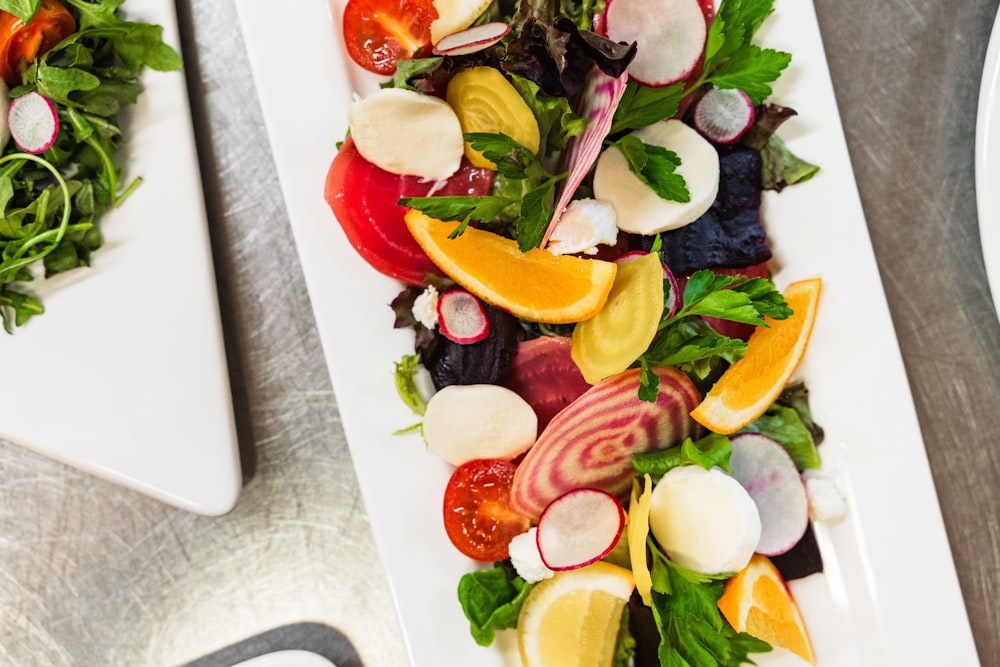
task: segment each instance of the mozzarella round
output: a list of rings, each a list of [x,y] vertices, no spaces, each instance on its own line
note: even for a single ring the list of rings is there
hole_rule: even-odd
[[[464,150],[462,130],[457,116],[450,106],[442,99],[410,90],[386,87],[353,102],[348,114],[351,135],[359,153],[368,161],[389,172],[400,175],[411,175],[430,180],[440,180],[450,177],[459,169]]]
[[[537,416],[531,406],[516,393],[504,387],[487,384],[450,385],[435,393],[427,403],[423,424],[423,432],[428,448],[449,463],[457,466],[470,460],[482,458],[512,459],[525,451],[534,444],[537,434]]]
[[[654,487],[650,498],[649,527],[654,537],[670,558],[679,565],[704,574],[716,574],[740,571],[745,567],[754,553],[761,534],[761,524],[757,508],[752,498],[738,481],[717,468],[708,470],[696,465],[684,465],[670,470]]]
[[[695,130],[680,120],[669,119],[631,133],[647,144],[659,146],[675,152],[682,162],[675,172],[684,177],[691,200],[687,202],[668,201],[662,198],[630,170],[628,162],[620,150],[612,146],[602,153],[596,165],[593,182],[594,195],[596,199],[610,203],[616,211],[618,228],[626,232],[647,235],[681,227],[695,221],[711,207],[718,193],[720,173],[719,158],[716,149]]]

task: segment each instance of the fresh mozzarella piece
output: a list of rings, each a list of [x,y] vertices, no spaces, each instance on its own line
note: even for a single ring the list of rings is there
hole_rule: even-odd
[[[6,83],[0,78],[0,151],[6,146],[10,138],[10,134],[8,120],[8,116],[10,101],[9,89]]]
[[[691,201],[685,203],[670,201],[661,198],[632,172],[624,155],[616,148],[612,147],[603,152],[596,165],[593,185],[595,198],[612,204],[617,214],[618,229],[631,233],[650,235],[684,226],[696,220],[710,208],[718,193],[720,171],[718,154],[713,146],[695,130],[679,120],[669,119],[636,131],[632,134],[647,144],[660,146],[676,153],[682,161],[676,172],[684,177]]]
[[[529,404],[513,391],[496,385],[478,384],[474,385],[451,385],[440,390],[428,401],[423,422],[423,432],[429,450],[437,454],[447,462],[457,466],[470,460],[484,458],[512,459],[527,450],[535,441],[537,434],[537,416]]]
[[[359,152],[366,160],[391,173],[416,176],[431,180],[446,179],[458,170],[464,150],[464,142],[458,118],[450,106],[442,99],[405,89],[388,88],[382,89],[354,102],[350,108],[348,118],[352,137]]]
[[[757,508],[752,498],[738,481],[717,468],[708,470],[696,465],[684,465],[671,470],[654,486],[650,500],[649,519],[650,531],[669,557],[679,565],[704,574],[717,574],[738,571],[745,567],[754,553],[761,534],[761,524]]]
[[[432,44],[436,44],[444,37],[469,27],[491,4],[491,0],[432,0],[438,16],[431,24],[431,38]]]
[[[550,236],[546,249],[554,255],[580,253],[597,254],[599,244],[614,245],[617,241],[618,230],[615,211],[609,203],[587,198],[572,201],[566,208]]]

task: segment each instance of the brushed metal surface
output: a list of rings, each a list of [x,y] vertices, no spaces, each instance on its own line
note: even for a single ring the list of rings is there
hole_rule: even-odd
[[[11,444],[0,443],[0,665],[179,665],[276,626],[307,621],[335,626],[351,640],[365,665],[406,665],[405,650],[367,522],[313,322],[231,0],[177,0],[207,198],[247,481],[237,509],[220,519],[193,515],[78,472]],[[998,1],[874,3],[857,0],[815,0],[816,7],[861,195],[922,427],[959,576],[983,665],[997,664],[1000,641],[1000,450],[993,441],[1000,428],[1000,330],[980,255],[973,175],[976,104],[983,59]],[[922,589],[934,586],[933,572],[913,585],[914,607],[919,610]],[[864,345],[865,323],[857,322],[857,345]],[[275,3],[277,11],[293,11],[291,3]],[[876,370],[858,382],[878,382]],[[295,54],[274,54],[293,65]]]

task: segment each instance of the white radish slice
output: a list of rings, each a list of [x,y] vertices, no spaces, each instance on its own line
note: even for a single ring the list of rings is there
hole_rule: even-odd
[[[433,5],[437,11],[438,18],[433,21],[430,28],[431,36],[431,42],[435,44],[448,35],[465,29],[472,25],[475,21],[491,5],[491,0],[433,0]]]
[[[428,449],[449,463],[457,466],[470,460],[482,458],[513,459],[531,447],[537,437],[537,416],[529,404],[515,392],[496,385],[478,384],[474,385],[451,385],[440,390],[428,400],[422,426]]]
[[[707,35],[707,22],[699,0],[614,0],[608,3],[605,18],[607,37],[616,42],[637,43],[637,54],[628,69],[630,77],[641,83],[651,86],[665,86],[684,79],[692,73],[701,58]]]
[[[808,496],[804,482],[788,452],[777,442],[766,436],[754,433],[744,433],[730,437],[732,449],[730,464],[733,476],[745,488],[756,504],[761,520],[761,537],[756,551],[766,556],[779,555],[789,550],[801,539],[807,528],[809,519]]]
[[[59,120],[55,107],[49,99],[33,91],[12,100],[8,109],[7,120],[11,136],[20,149],[30,154],[41,154],[55,142],[59,129]]]
[[[756,549],[761,533],[761,521],[754,501],[738,481],[717,468],[708,470],[696,465],[683,465],[671,470],[654,486],[650,501],[649,523],[652,534],[669,557],[679,565],[704,574],[719,574],[739,571],[746,566]]]
[[[436,43],[432,50],[434,54],[453,56],[471,54],[484,49],[496,43],[509,33],[511,29],[510,25],[503,22],[491,22],[471,27],[446,36]]]
[[[721,144],[727,144],[736,141],[754,123],[755,111],[753,103],[744,91],[737,89],[724,89],[712,88],[695,105],[693,119],[696,128],[711,141]]]
[[[450,106],[442,99],[410,90],[386,87],[352,103],[348,115],[351,135],[359,153],[368,161],[385,170],[398,175],[412,175],[435,181],[447,178],[459,169],[464,149],[462,130],[457,116]]]
[[[684,177],[691,200],[687,202],[668,201],[662,198],[631,171],[624,155],[616,148],[612,147],[602,153],[596,165],[593,183],[595,198],[612,203],[616,211],[618,228],[629,233],[649,235],[684,226],[696,220],[712,206],[718,192],[720,171],[718,154],[713,145],[692,128],[680,120],[672,119],[662,121],[631,133],[647,144],[660,146],[676,153],[682,162],[676,171]]]
[[[575,569],[596,562],[612,551],[625,527],[625,512],[620,502],[612,495],[598,489],[580,488],[568,492],[550,503],[539,517],[537,528],[537,546],[543,562],[550,570],[557,571]]]
[[[437,303],[437,318],[441,333],[446,337],[454,342],[461,344],[471,344],[485,339],[490,334],[489,321],[482,303],[474,295],[460,288],[446,290],[438,296]]]

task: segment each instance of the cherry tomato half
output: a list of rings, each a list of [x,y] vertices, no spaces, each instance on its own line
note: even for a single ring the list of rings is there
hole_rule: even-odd
[[[325,183],[325,198],[353,247],[372,267],[383,274],[412,285],[424,285],[427,273],[441,273],[409,233],[403,217],[407,209],[396,204],[398,198],[406,196],[427,196],[434,184],[411,176],[400,176],[385,171],[364,159],[358,152],[352,139],[348,137],[332,162]],[[442,195],[469,195],[486,194],[490,189],[493,174],[490,170],[474,168],[463,161],[463,167],[435,192]]]
[[[530,519],[514,511],[509,504],[510,491],[516,466],[509,461],[496,459],[476,459],[465,463],[455,469],[446,487],[444,498],[444,525],[449,538],[457,549],[469,558],[485,562],[495,562],[507,558],[510,541],[530,527]]]
[[[75,20],[66,8],[56,0],[42,0],[35,14],[27,24],[14,15],[7,12],[0,12],[0,75],[9,86],[19,85],[22,80],[22,68],[30,63],[77,30]]]
[[[351,58],[364,69],[380,75],[392,75],[395,71],[395,60],[408,59],[431,46],[430,24],[439,16],[431,0],[348,0],[344,10],[342,25],[346,48]]]

